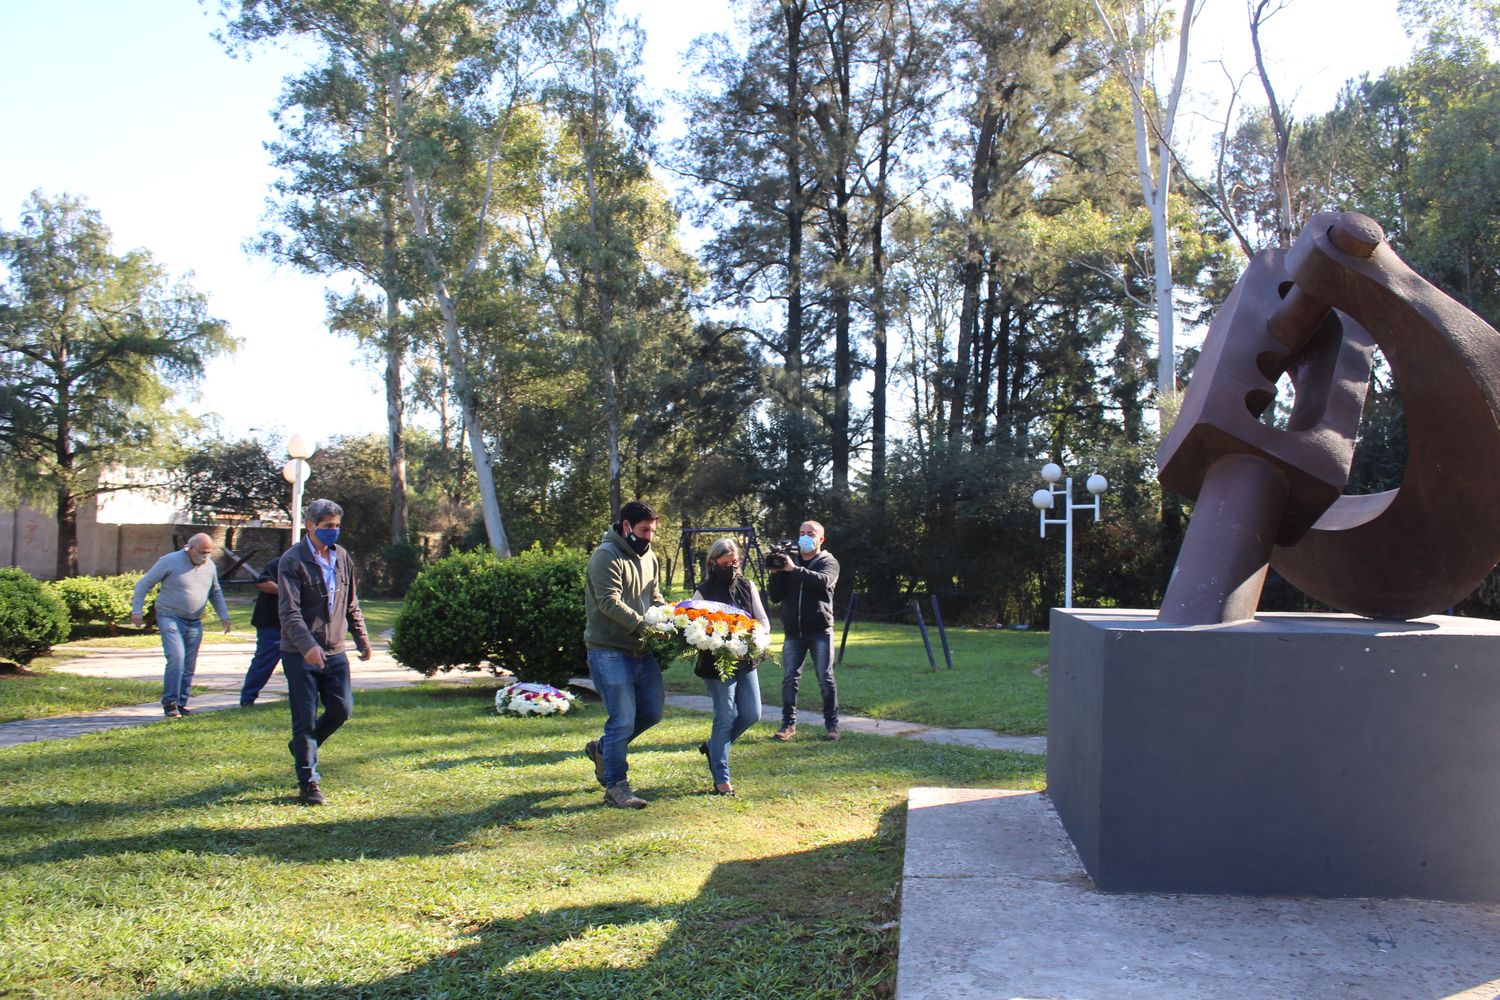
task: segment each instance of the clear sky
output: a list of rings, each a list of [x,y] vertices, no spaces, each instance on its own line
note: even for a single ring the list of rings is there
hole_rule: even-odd
[[[251,59],[229,57],[210,35],[220,25],[216,0],[0,0],[0,124],[6,147],[0,158],[0,226],[14,227],[20,206],[32,190],[83,196],[115,234],[116,251],[142,246],[176,275],[191,271],[193,282],[243,343],[237,354],[212,363],[197,398],[183,401],[194,413],[219,415],[225,435],[278,438],[297,431],[322,439],[334,434],[384,433],[385,412],[378,362],[324,328],[323,280],[280,268],[243,250],[260,226],[273,174],[263,144],[276,135],[270,115],[284,77],[305,63],[305,55],[262,47]],[[1269,24],[1266,40],[1280,96],[1292,99],[1297,115],[1328,108],[1344,80],[1404,61],[1409,47],[1395,14],[1395,0],[1295,0]],[[696,34],[730,27],[730,0],[623,0],[621,9],[639,19],[648,36],[646,81],[660,93],[681,84],[681,55]],[[1240,74],[1250,63],[1242,0],[1207,0],[1195,39],[1188,85],[1196,108],[1210,111],[1225,93],[1224,74],[1212,62],[1223,57]],[[1250,80],[1244,92],[1258,101],[1259,85]],[[1195,119],[1188,126],[1206,133],[1212,125]]]

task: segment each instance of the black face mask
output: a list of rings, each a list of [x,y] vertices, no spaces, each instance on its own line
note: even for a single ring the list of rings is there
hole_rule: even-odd
[[[639,537],[632,531],[625,535],[626,542],[638,556],[643,556],[650,550],[651,541]]]
[[[717,564],[711,564],[709,568],[709,574],[711,579],[728,584],[733,582],[739,574],[739,567],[735,566],[724,566]]]

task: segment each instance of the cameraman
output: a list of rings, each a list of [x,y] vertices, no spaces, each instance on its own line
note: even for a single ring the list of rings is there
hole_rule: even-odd
[[[783,742],[795,736],[796,705],[803,660],[810,652],[821,692],[826,740],[839,740],[840,734],[836,685],[832,671],[833,595],[839,571],[838,561],[822,548],[825,538],[824,526],[814,521],[806,521],[800,526],[796,559],[782,552],[773,552],[766,560],[770,574],[767,591],[770,602],[782,604],[781,618],[785,636],[783,650],[782,726],[772,737]]]

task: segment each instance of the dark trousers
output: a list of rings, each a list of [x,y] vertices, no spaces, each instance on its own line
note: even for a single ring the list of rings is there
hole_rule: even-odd
[[[319,747],[351,717],[353,708],[349,658],[346,653],[325,653],[325,663],[321,670],[310,667],[299,652],[282,650],[283,671],[287,681],[292,722],[292,738],[289,745],[295,764],[299,785],[320,780],[317,765]],[[320,699],[323,711],[318,713]]]
[[[242,685],[240,696],[240,707],[248,707],[254,703],[258,695],[270,678],[281,660],[280,640],[282,635],[279,627],[258,627],[256,648]]]

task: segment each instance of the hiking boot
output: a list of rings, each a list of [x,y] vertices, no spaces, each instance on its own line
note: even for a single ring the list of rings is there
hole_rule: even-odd
[[[832,741],[836,741],[840,740],[842,735],[840,728],[836,725],[826,727],[824,737],[825,740]]]
[[[174,703],[168,703],[164,705],[164,715],[168,718],[179,718],[182,713],[178,706]]]
[[[780,741],[787,741],[792,739],[796,733],[796,728],[795,724],[785,723],[772,735],[773,739]]]
[[[649,803],[633,793],[627,780],[622,780],[607,788],[604,797],[606,804],[618,808],[644,809]]]
[[[599,740],[591,740],[586,744],[584,751],[587,757],[593,762],[596,779],[601,787],[606,787],[604,760],[601,753]]]
[[[314,781],[300,785],[299,802],[304,805],[311,806],[320,806],[326,804],[326,799],[320,789],[318,782]]]

